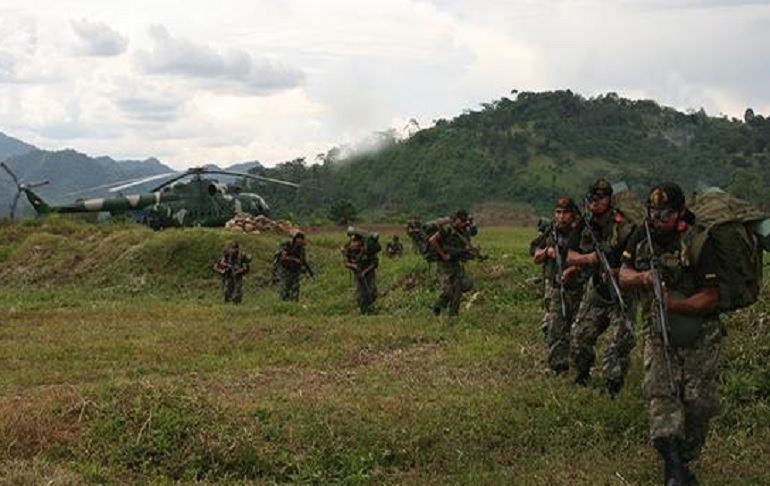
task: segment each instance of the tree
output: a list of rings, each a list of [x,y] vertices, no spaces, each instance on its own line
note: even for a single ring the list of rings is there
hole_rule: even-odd
[[[330,218],[337,224],[341,226],[347,225],[355,221],[357,217],[357,212],[352,202],[348,199],[340,199],[333,203],[330,209]]]

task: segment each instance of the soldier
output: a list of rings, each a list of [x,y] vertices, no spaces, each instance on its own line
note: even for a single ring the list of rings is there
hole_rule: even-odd
[[[543,236],[534,242],[533,260],[535,264],[542,264],[544,268],[544,276],[546,281],[545,312],[543,322],[548,365],[557,375],[566,372],[569,368],[570,329],[581,299],[586,279],[586,272],[578,272],[578,267],[567,267],[566,263],[569,237],[578,228],[581,221],[579,208],[570,197],[562,197],[556,201],[553,220],[549,227],[542,232]]]
[[[403,252],[403,246],[400,240],[398,235],[394,235],[391,241],[387,243],[386,248],[386,255],[391,258],[398,257],[402,256]]]
[[[475,226],[465,210],[457,210],[448,223],[440,224],[434,233],[429,237],[428,242],[431,248],[438,256],[438,273],[441,286],[441,294],[432,309],[435,315],[439,316],[443,309],[449,307],[448,316],[458,316],[462,294],[469,291],[473,288],[473,282],[470,276],[465,272],[464,263],[479,251],[471,245],[471,236],[475,235]]]
[[[230,241],[225,246],[222,257],[215,264],[212,270],[221,275],[222,281],[222,287],[224,295],[224,301],[236,304],[240,304],[242,300],[242,284],[243,276],[250,271],[250,267],[251,257],[241,252],[238,242]]]
[[[305,250],[306,242],[305,235],[301,232],[295,232],[290,240],[283,242],[276,253],[275,260],[275,266],[277,278],[280,283],[280,296],[283,301],[298,301],[300,290],[300,277],[303,272],[314,278],[314,273],[307,262]]]
[[[572,233],[567,259],[568,266],[576,266],[588,270],[590,274],[571,332],[570,355],[571,367],[576,371],[575,384],[586,386],[590,377],[590,372],[595,360],[595,347],[599,336],[612,326],[616,331],[604,350],[602,370],[607,390],[613,398],[622,388],[629,365],[629,356],[635,344],[632,314],[633,305],[629,295],[622,294],[617,286],[616,274],[620,266],[620,258],[629,236],[635,227],[620,211],[611,206],[612,185],[604,179],[599,179],[589,187],[586,202],[589,212],[580,231]]]
[[[361,315],[372,313],[372,307],[377,297],[377,292],[376,269],[378,267],[379,259],[376,252],[367,247],[365,235],[358,232],[354,232],[350,235],[350,239],[343,249],[343,263],[344,267],[350,270],[354,276],[356,287],[356,299]]]
[[[406,228],[407,234],[412,242],[413,250],[417,253],[423,253],[426,242],[425,239],[426,235],[423,229],[423,220],[415,215],[408,220]]]
[[[698,255],[693,252],[693,236],[699,233],[694,224],[695,215],[687,209],[682,189],[674,183],[663,183],[653,188],[649,194],[647,222],[633,233],[623,254],[620,282],[623,287],[642,291],[643,314],[645,318],[644,337],[644,390],[650,406],[650,431],[652,444],[664,460],[666,486],[693,485],[698,482],[687,464],[698,457],[706,439],[710,421],[719,411],[718,379],[720,350],[723,332],[718,313],[719,283],[717,256],[710,239],[706,238]],[[668,333],[665,340],[658,319],[659,307],[669,318]],[[658,285],[662,302],[660,308],[651,293],[654,284]],[[656,282],[658,274],[663,279]]]

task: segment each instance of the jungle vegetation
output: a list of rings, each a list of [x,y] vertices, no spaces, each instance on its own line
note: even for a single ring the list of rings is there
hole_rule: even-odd
[[[717,185],[770,210],[764,189],[770,185],[770,120],[747,108],[743,119],[710,116],[702,109],[684,113],[649,100],[630,100],[613,93],[587,98],[568,90],[541,92],[513,92],[509,96],[482,105],[478,110],[468,110],[451,120],[435,120],[432,126],[401,139],[393,130],[377,134],[377,150],[351,151],[349,147],[335,148],[311,161],[298,159],[261,170],[260,174],[302,183],[300,192],[276,186],[260,186],[259,191],[277,208],[280,216],[292,215],[309,219],[328,217],[329,208],[343,200],[349,201],[365,220],[401,221],[410,214],[441,214],[463,206],[509,203],[537,212],[546,211],[554,197],[565,194],[580,198],[589,182],[602,175],[614,182],[622,181],[641,194],[651,185],[662,180],[678,181],[688,192],[702,185]]]

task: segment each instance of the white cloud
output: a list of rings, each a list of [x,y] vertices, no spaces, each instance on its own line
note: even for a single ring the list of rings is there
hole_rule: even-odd
[[[102,22],[90,22],[84,19],[72,21],[71,25],[79,43],[77,52],[91,56],[114,56],[122,54],[126,51],[128,44],[128,39]]]
[[[632,98],[649,98],[681,110],[704,107],[709,113],[741,117],[747,106],[762,114],[770,114],[770,94],[765,85],[770,69],[770,7],[764,2],[744,0],[626,0],[615,2],[592,0],[434,0],[323,0],[231,0],[225,8],[212,8],[210,1],[190,0],[183,5],[146,0],[120,3],[91,0],[29,1],[22,6],[13,0],[0,0],[0,131],[49,150],[70,147],[92,154],[134,159],[156,156],[178,168],[210,162],[224,163],[257,159],[269,164],[325,152],[336,145],[351,144],[373,132],[402,127],[403,121],[414,117],[424,128],[437,118],[449,118],[509,94],[511,90],[530,91],[570,89],[587,97],[612,91]]]
[[[183,77],[188,76],[228,82],[242,85],[251,92],[259,94],[293,88],[303,83],[304,75],[300,70],[286,65],[276,60],[265,58],[256,59],[243,50],[235,49],[225,53],[218,52],[212,48],[183,39],[172,37],[163,26],[155,26],[150,29],[150,35],[154,42],[153,51],[141,51],[135,54],[139,65],[144,72],[151,74],[167,74]]]

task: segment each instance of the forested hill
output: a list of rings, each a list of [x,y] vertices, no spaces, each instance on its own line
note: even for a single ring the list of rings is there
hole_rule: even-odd
[[[303,217],[327,216],[331,207],[347,204],[369,220],[398,220],[409,214],[440,214],[461,207],[476,208],[494,203],[526,205],[537,212],[547,210],[556,194],[582,195],[590,181],[602,175],[614,182],[622,180],[641,193],[652,183],[662,180],[675,180],[691,191],[699,184],[718,185],[769,208],[763,191],[770,183],[770,120],[747,109],[743,120],[709,116],[703,111],[683,113],[650,100],[629,100],[612,93],[588,99],[568,90],[548,92],[520,92],[483,105],[479,111],[468,111],[451,120],[437,120],[434,126],[401,140],[392,133],[383,133],[381,150],[342,159],[342,150],[334,149],[311,165],[301,158],[263,171],[264,175],[300,182],[304,189],[296,191],[272,185],[257,189],[281,212]]]

